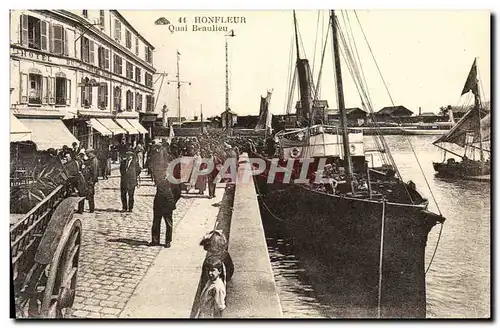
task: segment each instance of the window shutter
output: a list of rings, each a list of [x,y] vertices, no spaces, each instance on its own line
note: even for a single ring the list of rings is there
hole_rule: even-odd
[[[68,40],[68,32],[65,28],[64,30],[64,34],[63,32],[64,38],[64,55],[68,56],[69,55]]]
[[[71,105],[71,81],[70,79],[66,79],[66,105],[69,106]]]
[[[107,108],[108,100],[108,86],[107,82],[104,86],[104,103],[105,103],[104,107]]]
[[[153,95],[151,98],[151,111],[154,111],[155,102],[155,98]]]
[[[55,97],[54,93],[55,89],[55,78],[53,77],[49,77],[48,84],[48,90],[49,104],[55,104]]]
[[[43,77],[42,86],[42,104],[47,104],[48,102],[48,77]]]
[[[85,53],[84,48],[85,48],[84,43],[85,38],[83,37],[79,40],[81,40],[80,44],[81,50],[80,48],[81,52],[80,50],[81,54],[81,60],[84,61],[84,51]]]
[[[20,81],[20,103],[22,104],[26,104],[28,101],[28,75],[26,74],[22,74],[21,72]]]
[[[148,63],[149,62],[148,58],[149,58],[148,48],[149,47],[145,46],[145,59]]]
[[[41,21],[41,50],[48,51],[49,49],[48,44],[49,42],[48,37],[49,31],[49,26],[48,22],[44,21]]]
[[[105,49],[104,51],[104,55],[105,69],[109,69],[110,67],[110,55],[109,55],[110,53],[108,49]]]
[[[92,64],[94,64],[94,43],[95,42],[91,41],[89,43],[89,62]]]
[[[92,97],[93,99],[92,94],[93,88],[90,84],[88,88],[89,106],[90,105],[92,105]]]
[[[84,107],[85,101],[85,88],[87,87],[83,86],[81,88],[81,107]]]
[[[20,41],[21,45],[26,46],[28,46],[28,16],[26,15],[21,15],[21,26]]]

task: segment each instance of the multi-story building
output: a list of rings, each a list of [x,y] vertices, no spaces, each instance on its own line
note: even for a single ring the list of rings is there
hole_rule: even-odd
[[[103,148],[113,140],[130,142],[138,139],[148,132],[138,121],[154,121],[157,115],[154,111],[153,75],[155,71],[152,55],[154,48],[117,10],[20,10],[10,12],[11,24],[11,103],[12,113],[31,130],[35,143],[40,144],[50,139],[60,139],[68,143],[60,125],[61,118],[74,136],[86,147]]]

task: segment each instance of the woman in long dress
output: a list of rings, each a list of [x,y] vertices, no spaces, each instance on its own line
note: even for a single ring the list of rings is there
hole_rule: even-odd
[[[195,187],[200,195],[204,195],[205,189],[206,191],[207,181],[207,176],[208,175],[204,174],[202,175],[198,175],[196,180]],[[202,156],[201,158],[200,152],[197,152],[195,156],[195,162],[199,170],[204,170],[208,167],[206,163],[202,163]]]

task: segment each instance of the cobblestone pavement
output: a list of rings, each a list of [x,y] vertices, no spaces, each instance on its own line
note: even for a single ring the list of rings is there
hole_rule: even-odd
[[[151,181],[142,177],[141,187],[136,189],[133,213],[121,213],[120,182],[119,172],[113,171],[109,180],[100,180],[96,185],[96,194],[95,198],[96,206],[95,213],[88,213],[88,203],[85,204],[85,211],[82,215],[74,214],[82,219],[83,229],[83,238],[79,266],[76,296],[72,311],[72,318],[117,318],[157,255],[161,248],[147,246],[151,238],[152,206],[156,189]],[[188,207],[194,202],[195,198],[181,198],[178,202],[173,218],[175,228],[183,219]],[[162,222],[162,239],[164,236],[164,226]]]

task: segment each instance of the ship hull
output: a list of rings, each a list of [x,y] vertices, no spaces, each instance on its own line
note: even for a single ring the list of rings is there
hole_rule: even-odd
[[[296,184],[268,184],[265,175],[257,175],[255,179],[262,211],[267,211],[271,213],[270,217],[280,218],[278,223],[282,230],[302,254],[310,254],[326,268],[329,283],[328,292],[334,299],[335,317],[394,318],[426,318],[425,252],[428,233],[437,222],[435,218],[429,218],[424,212],[427,203],[417,206],[404,206],[389,202],[371,201],[337,196],[315,191]],[[380,262],[381,244],[383,245],[381,267]]]
[[[472,176],[476,176],[487,175],[491,173],[490,164],[487,162],[483,163],[476,161],[469,160],[466,164],[465,162],[441,163],[433,162],[433,166],[435,171],[441,176],[445,177],[458,178],[463,178]]]

